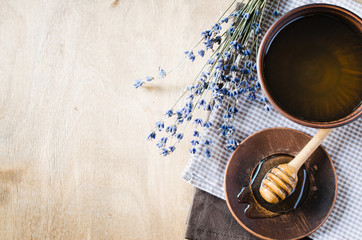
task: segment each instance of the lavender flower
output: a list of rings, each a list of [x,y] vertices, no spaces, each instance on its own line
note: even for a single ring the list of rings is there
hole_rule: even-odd
[[[213,48],[214,41],[209,39],[208,39],[204,42],[206,49],[206,50],[210,49],[214,49]]]
[[[228,23],[229,19],[230,18],[226,17],[222,19],[221,22],[222,23]]]
[[[226,130],[222,130],[220,133],[220,135],[224,137],[228,135],[228,131]]]
[[[154,78],[150,76],[147,76],[146,79],[147,82],[149,82],[153,80],[154,80]]]
[[[167,148],[163,148],[161,149],[161,153],[163,156],[167,156],[169,154],[169,150],[165,149]]]
[[[232,36],[235,31],[235,30],[232,26],[228,31],[230,36]]]
[[[155,131],[153,131],[148,135],[147,140],[151,140],[156,138],[156,134]]]
[[[215,34],[216,33],[220,32],[222,28],[220,24],[216,23],[213,27],[212,30]]]
[[[245,51],[244,49],[243,55],[248,56],[252,55],[251,54],[251,51],[247,49]]]
[[[169,149],[169,153],[171,153],[175,151],[175,146],[170,146]]]
[[[213,124],[209,121],[205,123],[204,124],[203,126],[207,128],[211,127],[212,125]]]
[[[185,51],[185,53],[192,62],[195,60],[195,56],[193,52],[194,51]]]
[[[211,153],[209,149],[206,149],[205,152],[206,157],[209,158],[211,157]]]
[[[202,119],[198,118],[197,117],[194,121],[194,122],[197,126],[199,124],[201,127],[203,124],[203,123]]]
[[[201,75],[200,79],[204,81],[207,80],[210,74],[211,73],[207,72],[203,71],[201,74]]]
[[[238,113],[238,109],[235,107],[230,107],[228,110],[229,112],[234,114]]]
[[[262,102],[266,102],[267,98],[264,96],[262,97],[261,97],[259,101]]]
[[[139,79],[138,79],[134,81],[136,82],[132,85],[136,88],[136,89],[140,87],[144,84],[144,81]]]
[[[159,121],[155,123],[156,127],[159,131],[163,131],[162,130],[164,127],[164,122],[160,121]]]
[[[221,131],[222,130],[228,130],[230,127],[228,124],[224,123],[220,126]]]
[[[168,126],[166,129],[166,133],[167,132],[171,133],[171,135],[175,135],[177,130],[177,126],[175,125],[170,125],[172,126]]]
[[[215,61],[216,60],[212,58],[207,60],[207,64],[213,65]]]
[[[204,40],[208,39],[212,36],[212,32],[208,30],[207,31],[203,31],[201,34],[201,35]]]
[[[231,54],[229,52],[225,52],[224,54],[227,59],[230,59],[231,58]]]
[[[208,111],[212,111],[213,110],[213,106],[209,104],[207,104],[205,109]]]
[[[166,111],[165,114],[166,116],[170,117],[174,114],[173,113],[172,109],[170,109]]]
[[[218,44],[221,44],[221,39],[222,41],[221,36],[218,36],[214,38],[213,41]]]
[[[238,145],[238,142],[234,139],[231,139],[227,140],[227,146],[226,144],[227,149],[231,150],[235,150]]]
[[[232,84],[233,83],[236,84],[240,83],[240,78],[239,78],[235,76],[231,79]]]
[[[205,51],[203,50],[199,50],[198,53],[201,57],[204,57],[205,53]]]
[[[191,154],[195,154],[196,152],[196,148],[192,148],[189,150]]]
[[[159,148],[161,148],[165,146],[167,141],[167,137],[162,137],[158,143],[155,145]]]
[[[269,112],[271,109],[269,105],[267,103],[264,107],[265,111]]]
[[[183,138],[183,134],[182,133],[178,133],[176,136],[176,137],[178,140],[182,140]]]
[[[164,69],[160,68],[159,69],[159,75],[161,78],[165,78],[166,77],[166,73]]]
[[[182,124],[184,120],[184,117],[181,111],[177,111],[176,113],[177,117],[176,121],[178,125],[179,124]]]
[[[250,74],[250,70],[247,68],[243,68],[241,72],[242,74],[246,75]]]
[[[206,103],[207,102],[203,99],[202,98],[199,102],[199,107],[202,106],[204,106]]]

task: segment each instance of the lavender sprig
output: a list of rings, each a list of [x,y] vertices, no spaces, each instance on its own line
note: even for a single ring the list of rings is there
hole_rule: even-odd
[[[191,121],[195,115],[195,111],[200,109],[211,112],[223,106],[223,122],[218,128],[221,136],[225,137],[225,148],[234,151],[239,142],[235,139],[235,130],[233,122],[239,110],[236,106],[240,100],[255,101],[260,88],[260,84],[257,78],[257,67],[251,56],[256,53],[259,38],[263,31],[265,16],[271,14],[275,16],[279,16],[279,2],[275,10],[273,1],[270,8],[266,9],[266,0],[250,0],[229,15],[225,16],[229,9],[235,4],[236,0],[234,0],[217,22],[208,30],[202,31],[200,41],[190,50],[185,51],[185,59],[193,62],[199,58],[207,57],[206,62],[196,77],[172,107],[166,111],[164,119],[156,122],[155,127],[148,136],[148,140],[156,139],[156,132],[164,132],[166,136],[161,137],[157,145],[162,155],[167,156],[175,150],[175,146],[184,136],[184,130],[190,121],[197,128],[193,133],[194,138],[191,142],[190,153],[196,154],[198,145],[204,145],[204,154],[207,158],[212,157],[210,147],[212,140],[202,138],[199,128],[208,128],[213,125],[210,121],[197,118]],[[145,84],[153,81],[155,77],[147,76],[145,80],[139,79],[135,81],[134,88],[140,88]],[[167,72],[160,67],[158,73],[158,78],[166,78],[173,70]],[[270,108],[264,96],[258,100],[265,104],[265,110],[269,112]],[[184,104],[179,106],[180,100],[184,100]],[[184,124],[184,128],[180,132],[180,125]],[[171,123],[166,125],[166,121]]]

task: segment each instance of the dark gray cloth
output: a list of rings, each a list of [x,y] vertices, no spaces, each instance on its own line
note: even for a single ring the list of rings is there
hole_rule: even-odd
[[[195,189],[194,197],[189,214],[187,222],[187,228],[185,238],[195,240],[217,240],[234,239],[251,240],[258,239],[243,229],[233,217],[229,211],[225,201],[199,189]]]
[[[248,240],[256,240],[260,239],[252,235],[241,227],[233,217],[230,212],[225,201],[208,193],[196,188],[193,201],[191,205],[187,221],[187,227],[185,237],[186,239],[195,240],[231,240],[235,239]],[[310,238],[305,238],[303,239],[307,240]]]

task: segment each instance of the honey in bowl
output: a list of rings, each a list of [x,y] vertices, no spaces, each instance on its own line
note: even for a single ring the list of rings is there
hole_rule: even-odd
[[[330,14],[325,13],[321,14],[313,14],[300,17],[290,22],[280,30],[269,44],[265,55],[263,67],[265,84],[272,99],[287,113],[300,120],[314,122],[332,122],[346,117],[361,105],[362,93],[362,32],[345,21]]]
[[[246,217],[254,219],[259,218],[266,218],[278,216],[278,215],[292,211],[298,208],[305,200],[307,198],[310,191],[310,182],[307,170],[303,167],[298,173],[298,178],[300,179],[292,193],[283,201],[278,204],[271,204],[265,201],[261,195],[260,196],[259,188],[265,175],[274,167],[280,164],[287,163],[291,161],[294,157],[284,154],[276,154],[268,157],[261,161],[255,169],[254,169],[251,181],[249,185],[243,187],[238,195],[238,199],[240,203],[247,203],[248,205],[244,212]]]

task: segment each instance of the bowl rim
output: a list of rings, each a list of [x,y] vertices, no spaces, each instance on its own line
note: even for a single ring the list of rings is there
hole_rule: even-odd
[[[252,134],[243,140],[237,148],[230,157],[227,165],[225,170],[224,179],[224,186],[225,198],[228,208],[232,215],[235,220],[246,230],[251,234],[261,239],[270,240],[272,239],[255,232],[246,226],[238,217],[234,212],[232,207],[229,201],[229,197],[226,190],[227,188],[226,180],[231,161],[238,150],[241,144],[258,134],[262,134],[263,132],[277,130],[284,130],[293,131],[306,136],[311,139],[312,137],[305,133],[295,129],[284,127],[275,127],[273,128],[269,128],[263,129]],[[329,217],[333,210],[336,202],[338,191],[338,180],[336,171],[333,162],[325,148],[321,144],[320,146],[326,155],[330,162],[334,177],[335,184],[335,188],[333,201],[330,208],[328,212],[322,221],[313,229],[307,233],[303,235],[297,237],[292,239],[298,239],[309,236],[311,234],[321,227],[326,221]],[[249,179],[251,180],[252,175]],[[254,168],[252,172],[256,169]]]
[[[283,27],[290,23],[302,14],[309,13],[307,14],[324,12],[325,13],[331,13],[338,16],[351,23],[351,24],[362,32],[362,19],[354,13],[344,8],[330,4],[314,3],[316,4],[308,4],[293,9],[282,16],[274,23],[273,23],[264,36],[258,50],[257,60],[258,78],[263,92],[272,106],[285,117],[301,125],[316,128],[333,128],[345,125],[357,119],[362,116],[362,103],[350,114],[340,119],[328,122],[322,122],[303,120],[292,115],[285,111],[271,96],[266,85],[263,71],[264,57],[270,43]]]

